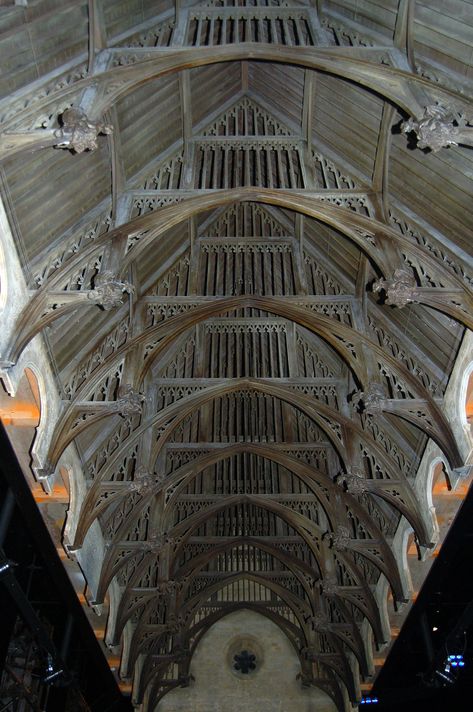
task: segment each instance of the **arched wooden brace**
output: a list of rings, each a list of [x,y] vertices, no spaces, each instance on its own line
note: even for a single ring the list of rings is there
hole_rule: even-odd
[[[468,106],[469,102],[459,93],[440,87],[429,80],[408,71],[383,64],[379,60],[380,48],[296,47],[273,44],[243,42],[238,44],[193,48],[160,48],[156,52],[156,58],[149,58],[149,49],[141,50],[146,58],[140,60],[140,50],[135,48],[130,49],[136,60],[132,65],[112,68],[74,85],[75,89],[93,84],[99,91],[88,117],[92,120],[99,119],[112,105],[145,82],[186,69],[224,62],[251,60],[267,61],[305,67],[348,79],[361,87],[375,92],[393,103],[415,118],[421,118],[425,101],[454,101],[457,105]],[[118,54],[127,54],[126,48],[119,49]],[[113,88],[106,89],[110,82]],[[369,61],[374,54],[375,61]]]
[[[212,464],[240,452],[252,453],[285,467],[295,475],[307,485],[324,510],[333,531],[336,524],[340,519],[337,510],[337,499],[358,518],[370,535],[370,539],[358,541],[381,547],[384,563],[368,552],[354,545],[355,550],[360,554],[367,557],[387,578],[393,590],[394,597],[403,601],[402,585],[397,565],[393,554],[378,526],[367,514],[356,498],[344,491],[328,477],[314,468],[282,452],[276,451],[267,446],[249,443],[238,443],[236,447],[232,446],[221,450],[206,460]],[[166,511],[171,514],[175,503],[182,491],[208,464],[199,460],[193,460],[194,468],[183,478],[165,507],[164,530],[168,529],[172,524],[166,517]],[[314,487],[314,481],[329,489],[332,499],[324,495],[323,489]]]
[[[435,424],[435,429],[430,428],[416,411],[409,412],[409,399],[401,399],[395,403],[406,405],[402,415],[424,431],[429,437],[433,437],[446,456],[452,468],[461,466],[463,461],[452,430],[442,410],[418,379],[392,356],[386,353],[375,343],[355,330],[325,316],[315,315],[300,307],[287,303],[282,299],[258,297],[254,296],[219,299],[196,308],[189,314],[180,315],[167,320],[164,326],[155,327],[138,336],[123,349],[115,353],[110,362],[114,363],[132,347],[139,343],[144,343],[152,338],[156,339],[159,332],[163,332],[163,337],[153,355],[154,359],[179,335],[192,324],[236,308],[253,307],[269,311],[299,324],[319,335],[333,347],[352,369],[361,383],[366,384],[367,377],[364,364],[356,356],[356,344],[360,353],[361,344],[375,354],[379,363],[387,365],[424,404]],[[106,403],[82,402],[82,408],[86,406],[89,412],[95,408],[97,412],[84,423],[72,427],[79,415],[81,404],[80,397],[86,389],[84,387],[72,403],[67,407],[56,428],[48,455],[49,467],[53,471],[63,451],[77,435],[84,431],[91,424],[110,414]],[[94,387],[100,382],[99,376],[104,377],[103,369],[96,369],[101,373],[95,373],[92,379]]]
[[[102,235],[89,246],[69,259],[45,284],[36,291],[19,316],[13,339],[2,358],[5,363],[16,363],[27,343],[56,317],[42,316],[48,305],[51,291],[58,289],[57,298],[59,303],[70,296],[62,290],[62,284],[83,262],[99,254],[106,244],[115,242],[119,245],[126,244],[126,238],[146,231],[145,235],[120,260],[122,273],[126,272],[130,264],[145,250],[158,234],[191,217],[207,210],[237,202],[259,202],[295,211],[321,221],[336,229],[354,242],[370,259],[385,277],[390,277],[394,269],[404,264],[400,255],[398,265],[392,265],[392,249],[402,251],[413,255],[442,276],[452,289],[458,290],[459,298],[464,300],[466,306],[472,307],[472,295],[463,281],[424,249],[385,224],[373,218],[360,215],[344,208],[316,200],[302,191],[292,190],[247,187],[233,190],[217,190],[186,198],[177,205],[165,206],[152,213],[147,214]],[[428,299],[429,290],[419,289],[419,301],[444,311],[473,330],[473,319],[465,309],[456,307],[447,300],[442,307],[437,290],[432,303]],[[58,310],[58,316],[64,315],[66,308]],[[73,303],[68,308],[76,308]]]
[[[327,476],[301,461],[282,452],[275,451],[268,446],[262,444],[248,443],[238,443],[221,449],[216,453],[212,453],[204,458],[193,461],[193,468],[186,468],[188,474],[183,478],[173,473],[169,479],[180,482],[169,501],[165,507],[164,529],[170,528],[171,524],[166,517],[166,512],[171,512],[184,487],[206,467],[240,452],[248,452],[276,463],[288,469],[307,485],[324,510],[333,530],[334,525],[339,519],[340,512],[336,513],[337,505],[337,499],[358,518],[370,535],[371,539],[359,540],[372,545],[380,545],[386,565],[373,557],[367,556],[375,564],[391,583],[395,598],[402,598],[402,586],[395,558],[380,529],[368,515],[356,498],[344,491]],[[330,491],[331,499],[325,495],[323,487]],[[314,482],[320,483],[322,488],[314,488]],[[355,549],[362,555],[367,555],[360,549]]]
[[[290,555],[257,538],[245,537],[239,537],[214,547],[210,553],[204,552],[193,559],[189,560],[184,566],[176,567],[175,578],[185,578],[189,575],[195,574],[206,564],[222,552],[247,544],[268,552],[284,564],[284,566],[296,576],[303,587],[315,613],[317,605],[313,589],[304,576],[304,572],[308,574],[313,578],[313,571],[310,566],[296,556]],[[342,598],[337,598],[334,602],[343,619],[350,625],[353,633],[357,640],[357,644],[360,650],[364,650],[364,645],[356,622]]]
[[[284,618],[273,612],[263,608],[259,608],[257,604],[244,603],[240,604],[236,604],[232,611],[224,610],[212,613],[204,620],[207,622],[207,627],[203,627],[195,634],[195,638],[191,648],[192,654],[198,644],[209,628],[218,620],[236,610],[245,609],[252,610],[265,616],[280,626],[284,631],[284,627],[287,622]],[[333,674],[330,668],[326,668],[329,680],[323,680],[320,678],[313,680],[312,684],[328,694],[334,701],[340,711],[343,712],[344,708],[339,679]],[[300,651],[296,649],[297,654],[300,659]],[[291,643],[290,630],[288,636]]]
[[[210,586],[193,599],[194,603],[190,609],[190,615],[194,616],[201,606],[214,593],[226,586],[230,582],[244,579],[253,580],[273,591],[285,602],[292,611],[298,621],[300,629],[300,643],[298,653],[302,663],[301,650],[311,641],[307,634],[307,625],[299,608],[298,600],[286,589],[273,582],[268,581],[254,574],[247,573],[230,576],[225,580]],[[355,685],[353,674],[342,644],[348,644],[347,640],[339,637],[335,631],[325,631],[324,634],[333,648],[336,655],[342,663],[345,674],[340,675],[349,693],[354,695]],[[359,650],[350,643],[350,648],[360,663],[360,668],[367,673],[368,669],[363,648]],[[200,627],[205,626],[205,618],[195,626]],[[341,669],[334,668],[339,675]],[[324,653],[320,650],[321,658]],[[289,624],[292,629],[293,625]]]
[[[282,512],[286,513],[285,519],[292,527],[302,533],[300,529],[306,529],[316,539],[320,540],[326,535],[317,525],[306,517],[291,509],[284,504],[273,500],[267,499],[260,495],[237,495],[228,497],[228,500],[243,497],[241,501],[251,503],[274,512],[282,516]],[[359,555],[364,556],[387,578],[393,590],[394,597],[399,600],[404,600],[401,581],[395,560],[391,551],[386,543],[382,544],[371,540],[371,546],[379,546],[387,560],[385,564],[367,550],[365,541],[365,546],[360,546],[357,540],[353,540],[353,548]],[[169,531],[176,532],[184,531],[187,523],[192,520],[192,529],[196,526],[195,522],[201,524],[222,508],[230,506],[224,502],[218,502],[204,510],[181,521]],[[351,549],[346,552],[339,551],[338,555],[345,561],[350,560]],[[320,563],[321,571],[324,571],[324,560]],[[381,538],[380,543],[383,537],[379,532]]]
[[[113,638],[111,642],[111,646],[119,645],[125,626],[128,624],[133,614],[141,609],[141,617],[145,615],[151,604],[153,599],[156,598],[156,591],[147,589],[139,592],[133,592],[132,600],[131,604],[128,600],[130,597],[123,596],[118,607]],[[164,623],[163,625],[163,633],[164,631]]]
[[[301,570],[305,570],[308,575],[315,580],[318,575],[311,567],[296,556],[292,556],[286,553],[281,549],[266,543],[256,537],[246,536],[242,536],[218,545],[213,546],[209,552],[205,552],[190,560],[183,566],[175,566],[174,578],[186,581],[185,587],[189,588],[194,577],[209,563],[217,556],[222,553],[231,551],[236,548],[247,545],[265,552],[269,553],[283,565],[285,570],[290,571],[298,581],[303,589],[308,601],[312,601],[313,595],[313,591],[305,577],[301,574]]]
[[[298,652],[299,658],[301,655],[301,651],[310,640],[310,636],[307,632],[307,624],[301,619],[298,609],[294,607],[297,603],[292,595],[285,589],[256,575],[246,574],[239,574],[234,576],[230,576],[226,581],[216,584],[208,589],[203,591],[201,596],[196,597],[191,609],[193,617],[205,601],[209,600],[209,596],[216,592],[230,582],[247,579],[252,580],[262,585],[271,590],[283,600],[293,612],[299,623],[301,636],[299,637],[300,643]],[[335,630],[328,630],[323,632],[334,650],[342,659],[346,660],[346,654],[343,647],[344,644],[348,646],[358,660],[363,677],[368,674],[368,668],[363,647],[359,648],[357,645],[343,637]],[[196,629],[206,627],[206,619],[203,619],[197,623],[195,627],[189,630],[189,637]],[[351,681],[348,676],[347,682]],[[289,626],[294,630],[293,625]]]
[[[155,552],[145,552],[140,546],[144,542],[131,542],[139,546],[131,548],[129,541],[110,548],[105,557],[103,564],[95,603],[102,604],[111,581],[117,574],[133,557],[146,555],[147,559],[142,565],[145,569],[153,557],[159,555]],[[219,546],[215,546],[212,550],[212,557],[218,552],[224,550],[231,545],[236,546],[245,543],[261,549],[271,554],[285,565],[291,568],[300,581],[309,596],[311,591],[307,581],[302,572],[311,577],[318,576],[310,566],[300,559],[291,556],[280,549],[257,538],[249,537],[237,537],[231,543],[227,541]],[[201,554],[183,567],[178,567],[171,573],[171,577],[183,578],[191,564],[199,565],[202,557],[207,557],[207,554]],[[130,551],[124,558],[117,561],[116,552],[121,549]]]
[[[315,525],[301,515],[276,504],[265,500],[252,502],[258,506],[272,512],[279,516],[295,529],[307,544],[319,566],[319,575],[324,573],[325,567],[324,559],[320,558],[321,554],[315,547],[311,539],[311,530],[315,532],[315,537],[320,539],[320,533]],[[336,553],[346,567],[356,584],[360,588],[364,598],[364,606],[360,607],[360,601],[352,600],[367,618],[372,627],[377,640],[382,640],[382,636],[378,609],[373,595],[353,560],[341,552]],[[117,615],[114,645],[118,643],[124,627],[134,610],[142,606],[148,598],[152,599],[155,595],[155,589],[150,589],[146,592],[139,588],[141,599],[130,606],[128,602],[129,598],[136,595],[135,585],[139,587],[140,578],[149,562],[143,562],[134,574],[122,596]],[[180,535],[180,543],[176,546],[176,551],[185,544],[187,540],[192,534],[192,529],[199,526],[201,522],[218,512],[238,502],[256,500],[256,496],[242,495],[237,495],[208,509],[203,513],[196,513],[176,526],[170,534],[174,538]],[[344,592],[340,591],[340,596],[344,597]]]
[[[191,536],[194,529],[199,526],[207,519],[220,511],[239,503],[246,502],[274,513],[295,529],[308,546],[319,567],[319,575],[323,576],[326,570],[325,559],[314,542],[321,541],[323,535],[317,525],[312,522],[302,515],[289,509],[278,503],[253,495],[236,495],[228,497],[225,501],[210,506],[205,510],[192,515],[175,526],[169,533],[174,539],[179,538],[179,542],[175,548],[175,556]],[[379,631],[379,612],[373,595],[357,565],[350,557],[341,552],[337,552],[337,556],[350,573],[357,586],[361,587],[364,595],[366,607],[363,612],[367,617],[375,632],[376,638]],[[134,584],[138,582],[142,572],[136,571],[123,596],[119,607],[126,605],[127,593]]]
[[[221,589],[232,583],[243,580],[248,580],[261,585],[270,590],[282,599],[292,611],[298,622],[300,629],[305,635],[306,625],[306,621],[312,614],[312,607],[308,601],[304,601],[296,596],[287,588],[275,582],[258,575],[258,572],[238,572],[236,573],[231,573],[223,579],[207,587],[190,599],[184,600],[185,588],[180,595],[181,605],[179,608],[184,618],[191,621],[204,602]]]
[[[191,658],[194,653],[198,643],[208,630],[220,619],[238,610],[250,610],[258,613],[264,616],[276,624],[286,636],[299,657],[299,647],[295,639],[295,635],[289,622],[281,616],[258,605],[259,604],[245,603],[236,604],[230,608],[210,614],[205,620],[206,625],[195,633],[196,639],[190,650]],[[145,661],[140,679],[137,693],[139,701],[143,699],[147,688],[151,683],[154,676],[151,667],[151,653]],[[159,679],[154,684],[149,697],[157,702],[157,697],[154,689],[159,688]],[[161,699],[167,691],[159,697]],[[321,688],[326,692],[325,688]]]
[[[373,91],[396,105],[415,118],[420,119],[426,103],[443,102],[467,109],[471,104],[462,95],[411,72],[381,63],[378,54],[387,48],[339,47],[296,47],[274,44],[243,42],[238,44],[217,46],[156,48],[119,48],[108,51],[111,56],[133,54],[134,64],[109,68],[101,72],[96,70],[93,74],[47,97],[43,104],[35,105],[37,113],[57,99],[76,96],[88,88],[96,87],[96,95],[88,113],[89,120],[96,121],[119,100],[146,82],[191,68],[231,61],[268,61],[299,66],[320,71],[350,80],[362,88]],[[2,158],[20,148],[11,143],[13,134],[4,133]],[[15,116],[5,127],[9,127],[18,120]],[[38,133],[39,142],[42,136]],[[374,56],[375,61],[369,61]]]
[[[230,613],[243,608],[259,611],[260,607],[257,602],[251,603],[246,602],[244,603],[236,603],[226,608],[222,612],[212,613],[208,616],[197,623],[194,627],[189,629],[188,636],[196,639],[190,650],[191,657],[195,650],[197,644],[200,639],[216,620]],[[272,611],[266,609],[262,609],[269,618],[275,622],[281,621],[284,631],[293,645],[298,656],[302,664],[301,650],[308,641],[301,640],[301,634],[304,635],[304,627],[298,628],[282,617]],[[339,656],[342,662],[344,660],[343,666],[348,674],[344,682],[348,687],[354,682],[350,668],[347,664],[346,657],[341,643],[347,641],[339,641],[334,633],[326,633],[335,650],[335,655]],[[142,680],[144,684],[142,690],[146,689],[152,676],[152,672],[149,662],[144,667]],[[228,581],[215,586],[217,590],[228,583]],[[286,595],[281,595],[290,608],[290,604],[286,599]],[[261,582],[257,576],[259,583],[266,585],[266,581]],[[137,628],[135,635],[139,638],[139,632]],[[159,639],[155,643],[156,648],[159,644]],[[244,578],[244,576],[239,576],[231,578]],[[196,608],[197,611],[202,602],[202,600]],[[278,592],[278,595],[284,594],[284,592]],[[203,600],[208,600],[207,594]],[[152,658],[150,654],[148,661]],[[336,671],[340,674],[340,669]]]
[[[124,592],[118,608],[115,630],[114,646],[118,644],[125,625],[136,608],[141,607],[146,600],[155,598],[156,594],[155,589],[143,591],[139,602],[135,602],[130,608],[128,600],[137,594],[141,577],[147,569],[156,553],[148,553],[137,567]],[[289,520],[290,511],[281,507],[280,510],[275,512],[276,516],[280,516],[285,522],[297,530],[309,548],[319,568],[316,572],[309,568],[312,574],[320,579],[324,568],[323,561],[320,560],[320,554],[309,537],[307,525],[300,531],[298,526]],[[180,549],[192,534],[192,530],[189,527],[189,520],[185,520],[184,526],[174,528],[168,535],[174,538],[180,536],[179,531],[187,529],[179,545]],[[219,509],[224,509],[234,504],[237,500],[241,502],[245,495],[236,495],[219,505]],[[353,576],[362,583],[363,579],[360,573],[353,572]],[[300,522],[311,524],[302,515],[298,515]],[[350,561],[347,568],[351,568],[354,564]],[[262,503],[261,507],[270,510]],[[200,526],[198,522],[193,526]],[[199,517],[199,513],[193,518]],[[175,558],[177,559],[177,549]]]
[[[286,601],[298,620],[301,628],[305,634],[306,640],[310,640],[310,635],[307,635],[308,617],[316,613],[312,601],[304,602],[283,586],[261,576],[256,572],[241,572],[230,574],[220,582],[208,587],[183,603],[181,609],[185,617],[191,619],[209,596],[230,583],[245,579],[264,585]],[[351,618],[347,623],[350,627],[356,639],[355,643],[342,635],[341,631],[334,628],[325,632],[330,639],[334,637],[351,649],[358,661],[364,678],[368,673],[368,665],[362,640],[355,622]],[[185,596],[185,588],[181,596]]]
[[[111,582],[121,569],[136,556],[143,556],[145,550],[137,548],[122,559],[117,562],[117,548],[130,549],[127,541],[119,545],[115,545],[108,550],[103,563],[95,603],[103,603],[106,593]],[[237,546],[246,543],[259,548],[271,554],[292,569],[309,596],[310,590],[307,581],[301,573],[301,571],[314,578],[314,571],[310,566],[301,560],[290,556],[279,549],[253,537],[238,537],[233,540],[232,546]],[[170,573],[173,578],[184,578],[189,569],[193,570],[196,566],[200,566],[201,559],[207,560],[208,554],[204,553],[189,561],[187,565],[180,567],[176,566]],[[212,558],[219,552],[229,547],[231,543],[227,541],[222,544],[215,546],[212,550]],[[149,562],[156,553],[150,552],[145,554],[147,561],[142,563],[143,568],[147,567]],[[174,557],[174,564],[178,563]]]
[[[426,524],[423,520],[417,501],[407,481],[399,472],[379,444],[360,425],[353,422],[324,404],[315,401],[310,397],[279,386],[264,384],[254,379],[242,379],[237,385],[217,388],[210,388],[188,397],[185,408],[181,400],[165,411],[179,412],[167,433],[168,438],[174,427],[188,415],[205,403],[217,397],[245,387],[279,398],[301,410],[318,424],[327,434],[347,467],[351,465],[348,453],[343,442],[338,441],[322,416],[324,416],[331,422],[339,423],[345,430],[345,438],[357,438],[368,443],[370,448],[386,471],[392,475],[390,480],[366,480],[372,491],[396,507],[408,519],[420,540],[428,547],[429,541]],[[73,548],[80,547],[87,531],[94,520],[112,501],[112,496],[101,499],[103,487],[101,478],[97,478],[87,494],[83,504]],[[154,427],[166,422],[166,416],[153,416],[151,421],[140,426],[111,459],[111,467],[148,427]],[[127,493],[127,485],[123,483],[106,484],[105,492],[116,493],[115,500]],[[124,540],[131,521],[128,518],[121,527],[118,533],[118,540]],[[136,518],[147,500],[143,498],[135,507],[132,517]],[[402,487],[402,496],[405,502],[393,495],[392,487]],[[148,497],[156,493],[162,486],[149,489]],[[165,441],[162,436],[159,442]],[[156,451],[153,458],[158,457]]]
[[[125,626],[135,611],[147,605],[147,601],[155,598],[156,594],[155,589],[141,589],[139,585],[142,575],[149,567],[152,554],[148,554],[137,569],[124,592],[118,609],[115,630],[114,644],[118,645]],[[336,605],[342,612],[345,619],[355,626],[356,624],[343,601],[345,597],[362,612],[371,626],[376,640],[379,645],[383,640],[379,615],[374,600],[357,572],[351,569],[353,562],[349,561],[347,566],[354,578],[358,578],[361,584],[358,592],[364,595],[368,592],[364,607],[360,606],[359,600],[350,598],[345,590],[340,592],[336,599]],[[216,547],[212,552],[217,552],[222,549],[248,542],[271,553],[281,561],[283,557],[293,572],[305,571],[312,577],[320,575],[300,559],[284,553],[278,549],[254,537],[241,537],[231,542],[227,542],[220,547]],[[189,574],[186,567],[175,570],[175,581],[184,578]],[[302,582],[305,578],[299,573],[295,573]],[[309,601],[314,597],[309,590]],[[139,596],[138,600],[132,600]]]

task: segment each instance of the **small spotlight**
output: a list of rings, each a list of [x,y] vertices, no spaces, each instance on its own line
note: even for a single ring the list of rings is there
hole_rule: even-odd
[[[446,684],[454,684],[455,682],[455,677],[450,673],[450,669],[447,665],[443,671],[439,670],[436,670],[435,673],[438,677],[440,677],[443,682],[444,686]]]
[[[63,673],[63,669],[58,669],[60,670],[53,670],[47,675],[43,678],[43,683],[46,684],[50,684],[56,681]]]
[[[14,562],[8,559],[4,558],[3,557],[0,561],[0,577],[6,576],[11,570],[14,566],[18,565]]]
[[[361,699],[360,704],[375,704],[379,701],[377,697],[366,696]]]
[[[435,625],[432,629],[433,632],[437,632],[438,631],[438,627],[436,626]]]

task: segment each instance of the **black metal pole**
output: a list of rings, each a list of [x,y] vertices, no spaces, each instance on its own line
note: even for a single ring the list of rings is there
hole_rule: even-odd
[[[15,505],[15,497],[10,487],[8,487],[6,491],[5,496],[0,512],[0,547],[4,547],[3,546],[11,521]]]

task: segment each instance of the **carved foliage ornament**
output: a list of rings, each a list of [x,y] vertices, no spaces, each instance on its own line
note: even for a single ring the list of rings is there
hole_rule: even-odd
[[[182,540],[182,537],[173,537],[166,533],[161,534],[157,534],[152,536],[147,540],[142,542],[142,546],[141,547],[143,551],[155,552],[159,552],[164,546],[168,545],[172,547],[179,545]]]
[[[343,551],[347,550],[350,546],[351,540],[350,532],[348,528],[342,525],[337,527],[336,532],[330,532],[327,536],[331,543],[331,545],[334,549],[339,551]]]
[[[321,593],[326,596],[331,597],[336,595],[338,591],[338,583],[336,577],[328,577],[321,582]]]
[[[146,400],[144,395],[134,391],[130,384],[126,384],[120,388],[118,400],[114,402],[114,411],[125,417],[135,414],[142,414],[143,402]]]
[[[105,271],[95,277],[94,284],[94,289],[90,290],[88,294],[88,298],[103,309],[107,311],[119,306],[123,303],[123,293],[134,294],[134,288],[132,284],[127,281],[120,281],[114,273],[109,271]]]
[[[386,304],[393,305],[401,308],[412,302],[414,302],[418,296],[417,284],[414,277],[406,270],[400,268],[395,270],[394,275],[389,279],[380,279],[374,282],[372,286],[373,292],[381,292],[382,290],[386,292]]]
[[[340,477],[340,482],[345,484],[347,490],[350,494],[357,495],[363,495],[369,491],[369,486],[364,474],[359,470],[353,469]]]
[[[310,623],[315,631],[323,632],[328,630],[331,624],[330,620],[326,614],[321,611],[319,611],[310,617],[308,622]]]
[[[368,414],[378,414],[382,412],[384,405],[385,407],[386,395],[383,386],[378,383],[374,382],[369,384],[367,389],[364,391],[358,391],[353,394],[351,401],[352,404],[359,407],[359,410],[362,410]]]
[[[428,148],[433,152],[438,152],[441,148],[462,143],[473,144],[473,129],[465,127],[471,121],[454,110],[452,107],[436,104],[425,107],[423,116],[418,120],[411,118],[401,125],[402,132],[406,134],[412,132],[416,134],[418,147],[422,149]]]
[[[90,121],[85,113],[81,109],[71,108],[65,110],[61,116],[62,126],[54,132],[54,136],[58,139],[58,143],[54,144],[56,148],[62,148],[72,150],[76,153],[81,153],[87,150],[90,151],[97,149],[98,145],[97,137],[101,134],[111,134],[113,131],[113,126],[102,121],[96,122]]]

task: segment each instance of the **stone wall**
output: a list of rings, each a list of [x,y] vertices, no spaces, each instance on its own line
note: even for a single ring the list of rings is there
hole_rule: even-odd
[[[300,670],[298,658],[288,639],[273,622],[254,612],[244,610],[230,614],[215,624],[201,640],[193,657],[190,670],[195,679],[189,688],[181,688],[171,691],[161,702],[155,712],[249,712],[336,712],[335,705],[324,692],[315,688],[304,689],[296,678]],[[255,641],[256,669],[247,675],[242,675],[232,670],[232,652],[241,640],[242,647],[250,648]]]

